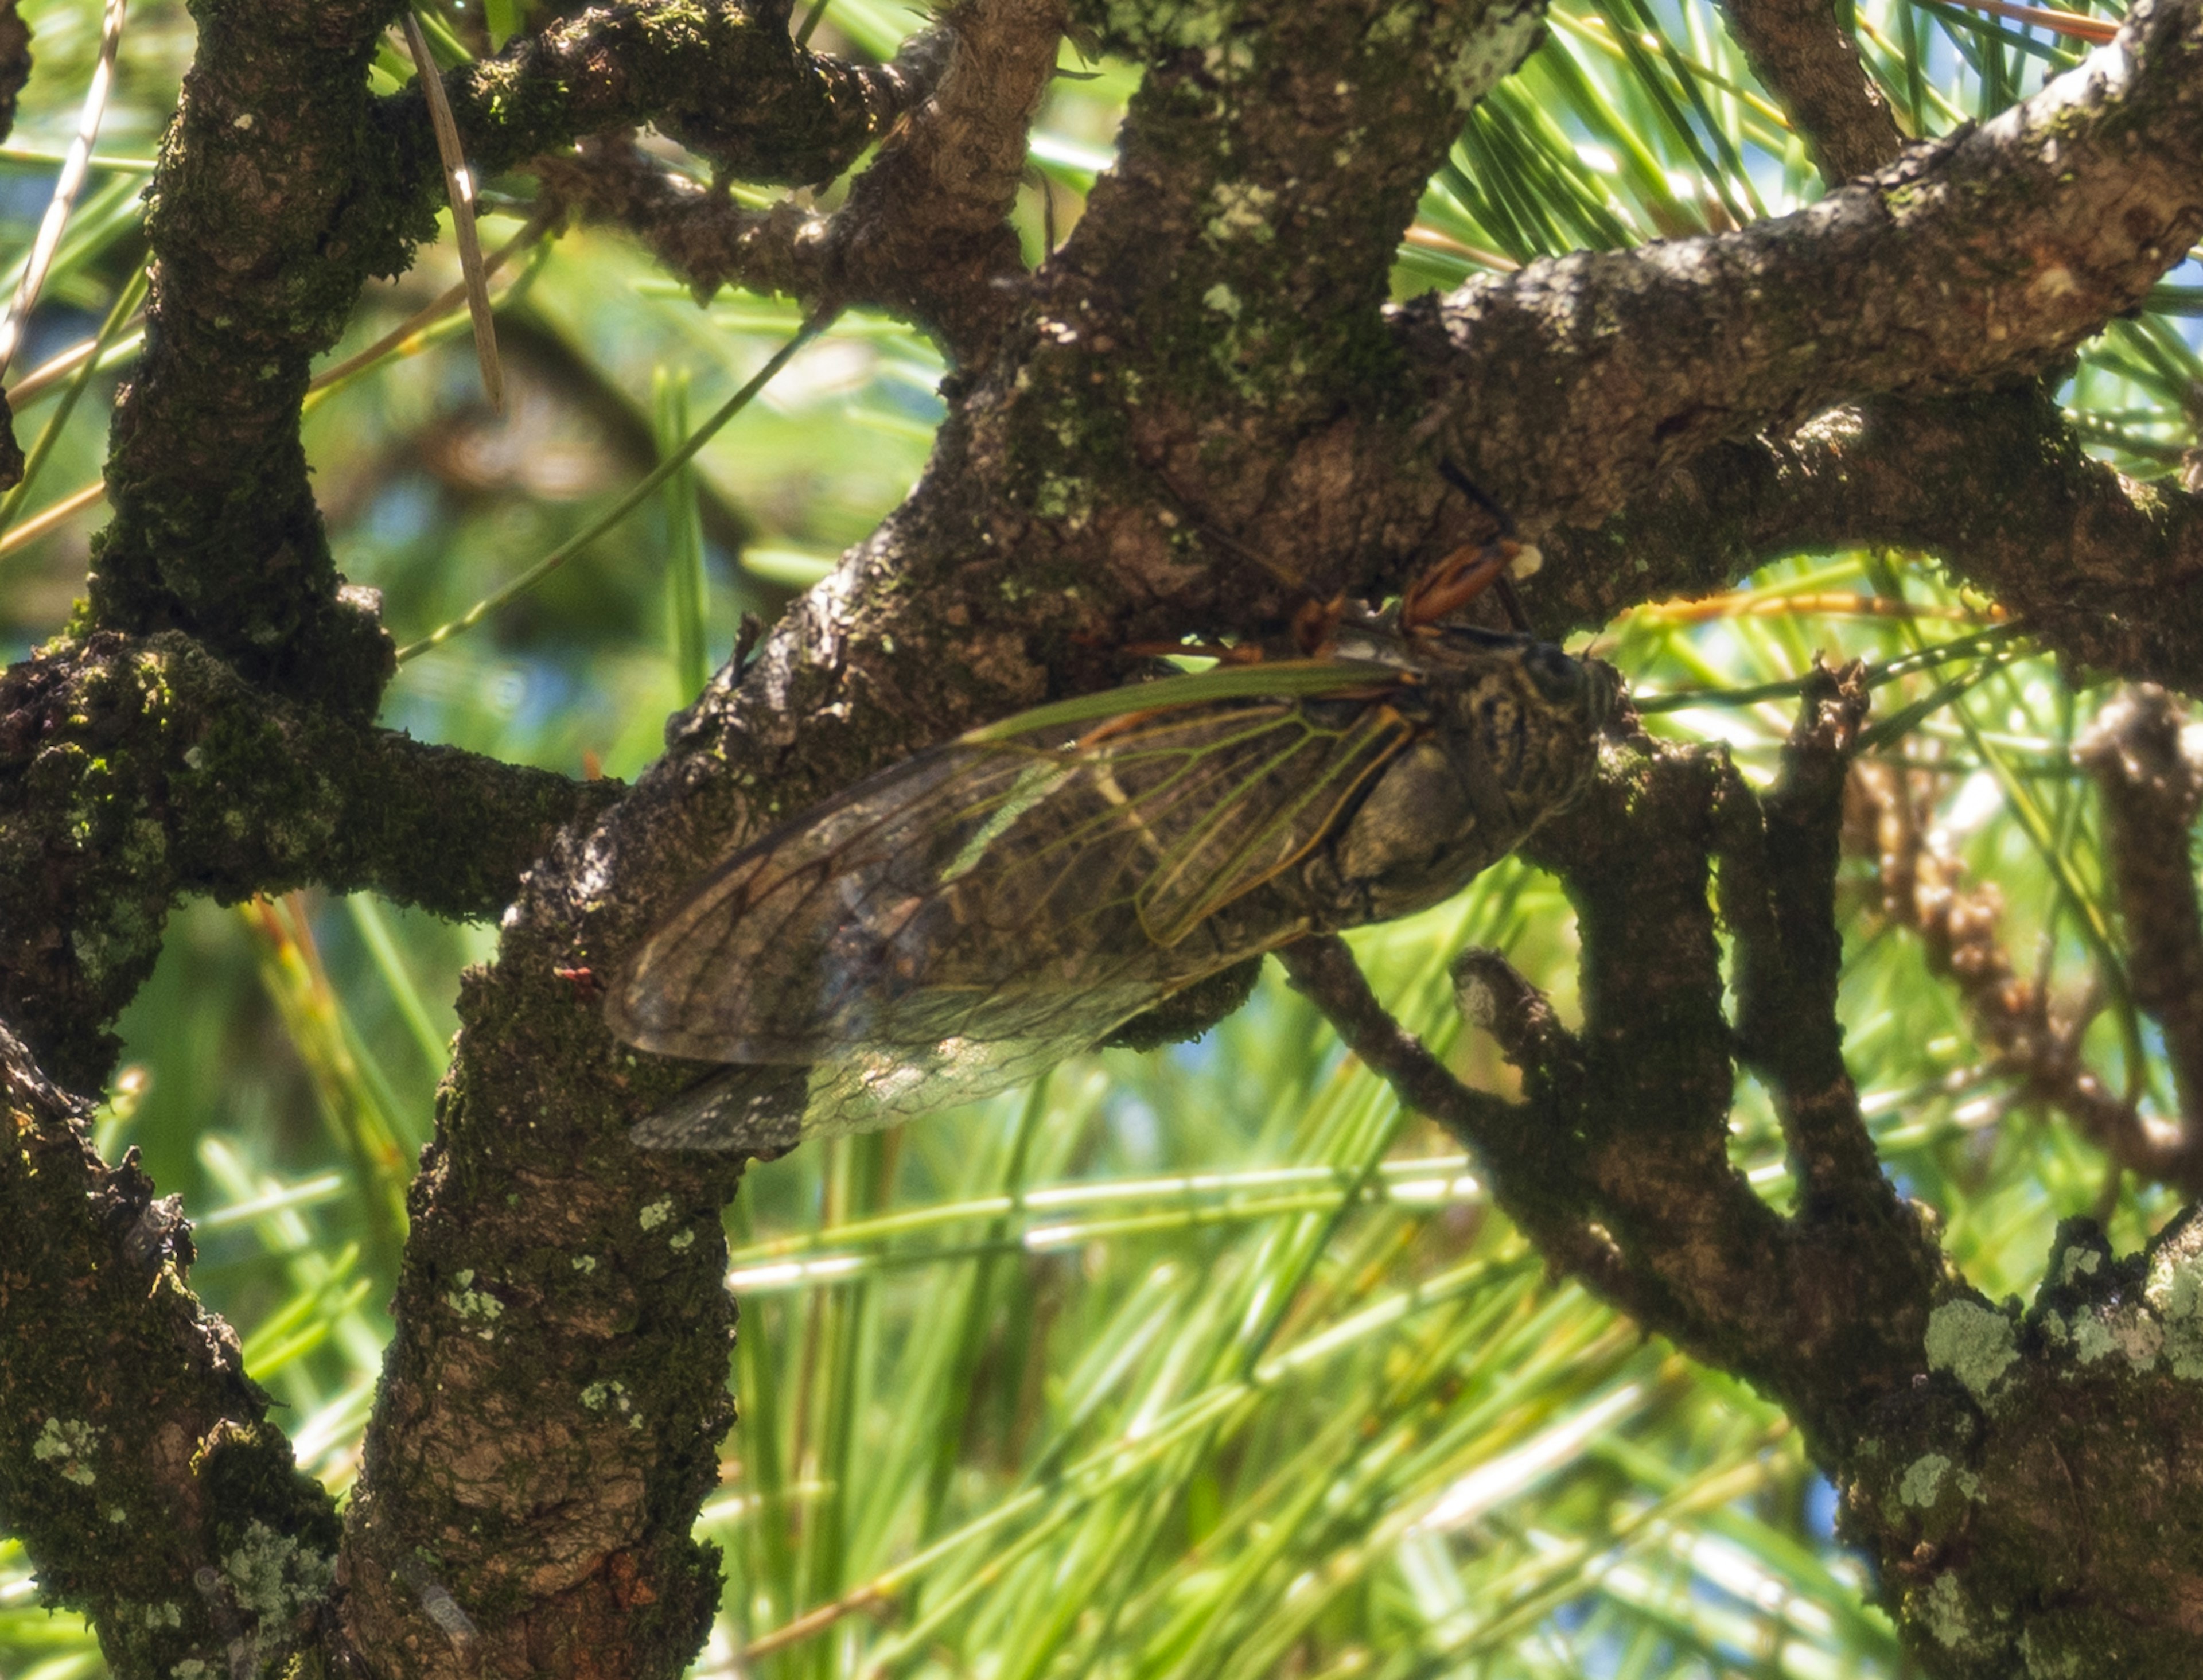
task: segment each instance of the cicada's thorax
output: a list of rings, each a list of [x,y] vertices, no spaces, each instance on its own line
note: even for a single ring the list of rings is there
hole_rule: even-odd
[[[1350,817],[1296,871],[1312,926],[1333,929],[1401,917],[1443,901],[1521,843],[1540,821],[1578,797],[1595,768],[1598,732],[1614,701],[1614,681],[1604,667],[1579,663],[1551,646],[1522,638],[1455,631],[1438,642],[1416,684],[1395,701],[1420,727],[1417,737],[1385,766]]]

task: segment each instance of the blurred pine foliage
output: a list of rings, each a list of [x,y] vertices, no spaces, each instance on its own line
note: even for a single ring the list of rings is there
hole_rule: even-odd
[[[743,1329],[731,1372],[743,1411],[702,1525],[726,1550],[728,1594],[699,1675],[1029,1677],[1878,1677],[1903,1671],[1892,1633],[1831,1531],[1832,1502],[1779,1412],[1545,1275],[1458,1155],[1341,1052],[1304,1003],[1268,981],[1249,1009],[1193,1046],[1075,1061],[1026,1093],[756,1168],[730,1217]],[[133,1144],[196,1221],[198,1289],[233,1323],[309,1469],[345,1488],[379,1362],[411,1163],[426,1135],[458,973],[493,938],[375,902],[314,896],[177,914],[160,970],[122,1022],[129,1049],[99,1127],[107,1151]],[[852,316],[810,347],[647,506],[479,626],[404,666],[384,718],[421,736],[573,773],[634,774],[752,612],[768,620],[913,483],[941,411],[936,352],[894,322]],[[759,366],[796,325],[788,305],[726,293],[701,308],[617,236],[585,228],[517,253],[498,280],[510,410],[483,406],[463,311],[446,315],[316,397],[305,434],[341,566],[377,589],[401,642],[456,618],[594,519]],[[1398,257],[1400,296],[1564,251],[1732,225],[1810,201],[1819,180],[1704,0],[1559,0],[1547,43],[1469,121]],[[2105,997],[2083,1050],[2108,1085],[2162,1109],[2171,1087],[2153,1032],[2123,1001],[2097,850],[2098,809],[2072,751],[2096,704],[2019,641],[1990,636],[1881,690],[1882,758],[1908,776],[1947,855],[2003,892],[2005,946],[2063,996]],[[1945,1220],[1953,1257],[1991,1295],[2029,1288],[2058,1216],[2094,1207],[2130,1248],[2170,1210],[2165,1192],[2121,1179],[2059,1115],[2020,1099],[1911,932],[1887,923],[1864,857],[1846,864],[1848,1054],[1891,1173]],[[18,435],[43,452],[36,479],[0,508],[0,629],[12,658],[60,625],[82,583],[109,400],[135,348],[139,192],[193,37],[178,0],[139,0],[98,156],[16,374],[87,343],[98,351],[18,409]],[[1817,650],[1885,661],[1990,624],[1921,554],[1855,552],[1775,565],[1718,603],[1632,613],[1598,642],[1679,735],[1728,739],[1748,774],[1765,774],[1789,711],[1738,691],[1798,676]],[[1491,1047],[1457,1034],[1442,969],[1464,943],[1497,945],[1568,1006],[1573,924],[1552,881],[1511,863],[1434,913],[1355,939],[1381,993],[1476,1081],[1506,1083]],[[1914,134],[1987,115],[2079,59],[2067,38],[1932,0],[1863,0],[1852,21],[1874,74]],[[2171,285],[2091,346],[2064,397],[2106,458],[2142,476],[2171,470],[2188,446],[2202,287]],[[37,67],[0,167],[0,251],[28,247],[98,43],[92,0],[31,0]],[[1021,220],[1032,260],[1078,216],[1134,76],[1066,61],[1037,127]],[[19,1547],[0,1540],[0,1675],[56,1680],[101,1671],[86,1630],[43,1609]],[[388,333],[456,278],[448,241],[368,303],[331,366]],[[828,0],[818,44],[883,56],[920,18],[889,0]],[[1772,1115],[1745,1082],[1733,1154],[1769,1198],[1789,1193]],[[445,15],[451,38],[483,51],[524,21],[521,0]],[[511,240],[529,207],[491,192],[485,243]]]

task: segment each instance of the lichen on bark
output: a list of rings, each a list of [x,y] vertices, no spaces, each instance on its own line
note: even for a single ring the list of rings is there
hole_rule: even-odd
[[[86,1158],[67,1105],[16,1079],[15,1250],[99,1275],[64,1362],[6,1347],[0,1500],[40,1533],[55,1593],[94,1608],[118,1672],[168,1671],[237,1637],[316,1638],[411,1673],[576,1671],[611,1652],[634,1673],[674,1674],[693,1656],[719,1590],[712,1556],[689,1536],[729,1414],[720,1211],[739,1174],[629,1150],[624,1128],[695,1072],[615,1046],[576,977],[615,964],[701,867],[766,825],[906,752],[1023,705],[1117,680],[1125,642],[1201,630],[1259,637],[1308,596],[1388,591],[1494,521],[1439,469],[1460,466],[1550,555],[1529,606],[1554,631],[1664,594],[1726,585],[1774,551],[1864,538],[1919,541],[2035,618],[2051,644],[2110,670],[2194,685],[2203,648],[2190,496],[2128,486],[2087,460],[2034,380],[2156,281],[2203,217],[2193,0],[2137,5],[2119,58],[1794,216],[1712,238],[1567,258],[1388,310],[1392,251],[1462,114],[1535,39],[1534,6],[1260,0],[1192,5],[967,0],[895,80],[795,51],[784,5],[648,0],[562,21],[446,80],[484,167],[653,118],[747,180],[812,180],[883,142],[835,217],[788,216],[786,275],[810,303],[873,302],[921,322],[958,358],[936,453],[913,495],[739,669],[721,673],[635,790],[583,787],[422,747],[366,726],[389,660],[371,600],[340,589],[296,439],[308,364],[340,332],[363,277],[402,267],[431,223],[435,168],[416,98],[369,97],[363,62],[393,7],[204,4],[200,53],[154,185],[155,283],[146,363],[115,420],[115,507],[83,622],[0,686],[0,1008],[65,1082],[93,1088],[176,895],[369,885],[455,916],[506,912],[498,961],[467,979],[458,1051],[414,1198],[392,1351],[333,1577],[329,1522],[183,1282],[186,1250],[144,1184]],[[1451,1105],[1554,1263],[1786,1404],[1811,1436],[1923,1658],[1949,1675],[2059,1664],[2131,1612],[2130,1649],[2161,1656],[2194,1548],[2135,1588],[2019,1538],[2078,1529],[2005,1409],[2024,1396],[2095,1466],[2106,1512],[2194,1430],[2192,1224],[2126,1263],[2070,1233],[2031,1314],[1982,1302],[1947,1272],[1933,1227],[1882,1180],[1844,1076],[1834,1011],[1834,820],[1852,702],[1834,675],[1812,690],[1779,789],[1755,795],[1719,752],[1617,736],[1602,787],[1533,852],[1568,882],[1584,927],[1586,1031],[1574,1035],[1503,964],[1472,957],[1462,991],[1526,1070],[1524,1103],[1452,1091],[1325,949],[1295,970],[1420,1104]],[[1003,220],[1065,22],[1144,63],[1115,168],[1062,251],[1027,275]],[[141,1580],[98,1525],[56,1536],[121,1451],[101,1408],[129,1401],[158,1421],[139,1480],[183,1513]],[[1782,1216],[1736,1179],[1725,1135],[1739,1056],[1776,1088],[1805,1197]],[[75,1352],[162,1339],[172,1389],[128,1392]],[[1727,1013],[1716,913],[1734,935],[1737,1013]],[[2152,1429],[2123,1442],[2106,1421],[2139,1404]],[[1978,488],[2019,464],[2027,481],[1992,502]]]

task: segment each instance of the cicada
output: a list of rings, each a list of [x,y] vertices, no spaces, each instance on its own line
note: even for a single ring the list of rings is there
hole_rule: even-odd
[[[1320,656],[1222,665],[1030,711],[975,731],[873,775],[725,858],[649,937],[611,985],[605,1015],[617,1037],[659,1055],[729,1064],[635,1128],[642,1145],[778,1154],[804,1136],[871,1129],[1024,1082],[1187,987],[1299,938],[1405,915],[1444,900],[1515,846],[1586,786],[1616,685],[1609,670],[1527,637],[1450,624],[1403,624],[1398,609],[1341,620]]]

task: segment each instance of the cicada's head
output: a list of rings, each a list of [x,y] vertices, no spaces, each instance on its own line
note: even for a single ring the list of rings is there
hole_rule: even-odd
[[[1428,647],[1427,673],[1434,690],[1447,695],[1450,742],[1479,780],[1504,799],[1521,831],[1574,801],[1588,787],[1598,760],[1598,742],[1620,697],[1618,676],[1601,661],[1574,658],[1549,642],[1465,627],[1437,629]]]

